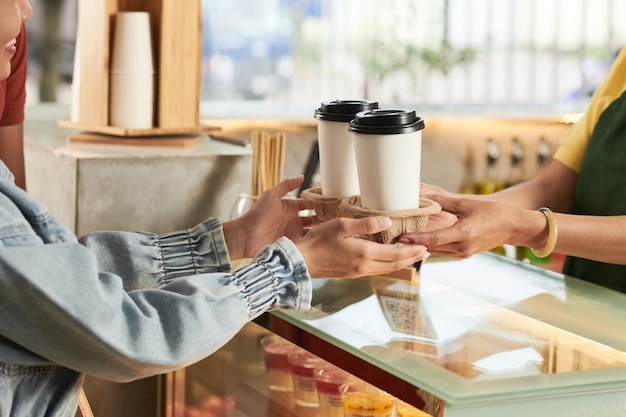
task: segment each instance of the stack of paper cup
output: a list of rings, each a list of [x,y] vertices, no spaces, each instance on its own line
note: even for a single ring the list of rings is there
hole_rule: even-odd
[[[148,12],[117,12],[115,21],[110,78],[110,125],[118,127],[140,129],[150,128],[154,126],[154,92],[155,76],[150,26],[150,18]]]

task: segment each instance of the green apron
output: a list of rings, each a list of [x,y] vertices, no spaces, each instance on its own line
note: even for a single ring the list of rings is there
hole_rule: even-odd
[[[572,213],[583,215],[626,215],[626,91],[602,113],[595,128],[584,156],[577,185],[573,209]],[[568,275],[626,293],[626,265],[609,264],[575,257],[567,257],[565,262],[563,272]]]

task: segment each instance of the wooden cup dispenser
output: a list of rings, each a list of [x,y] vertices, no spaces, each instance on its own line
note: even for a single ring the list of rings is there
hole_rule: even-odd
[[[60,125],[113,136],[154,136],[198,133],[204,129],[200,126],[199,111],[201,80],[202,26],[200,0],[78,0],[78,11],[77,49],[79,70],[76,95],[77,99],[77,119],[59,121]],[[110,59],[115,14],[119,11],[140,11],[149,12],[156,79],[155,84],[155,127],[150,129],[128,129],[111,126],[109,122]]]

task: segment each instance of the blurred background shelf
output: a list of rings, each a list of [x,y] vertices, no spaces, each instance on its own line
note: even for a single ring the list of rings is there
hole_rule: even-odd
[[[195,126],[181,127],[157,127],[149,129],[135,129],[104,125],[92,125],[75,122],[65,119],[60,119],[57,124],[62,127],[81,130],[87,132],[97,133],[106,135],[122,137],[142,137],[146,138],[151,137],[192,134],[200,134],[220,130],[221,128],[217,126],[212,126],[205,124],[199,124]]]

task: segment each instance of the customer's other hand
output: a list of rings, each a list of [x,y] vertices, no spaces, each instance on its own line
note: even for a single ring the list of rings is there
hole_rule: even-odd
[[[286,197],[288,193],[296,189],[302,184],[304,177],[299,176],[283,180],[279,184],[263,193],[252,207],[240,217],[224,224],[224,232],[229,250],[231,259],[248,258],[255,256],[261,248],[272,243],[281,237],[285,236],[295,242],[303,236],[309,228],[317,224],[316,216],[301,216],[300,211],[312,209],[312,203],[308,200],[300,198],[292,198]]]

